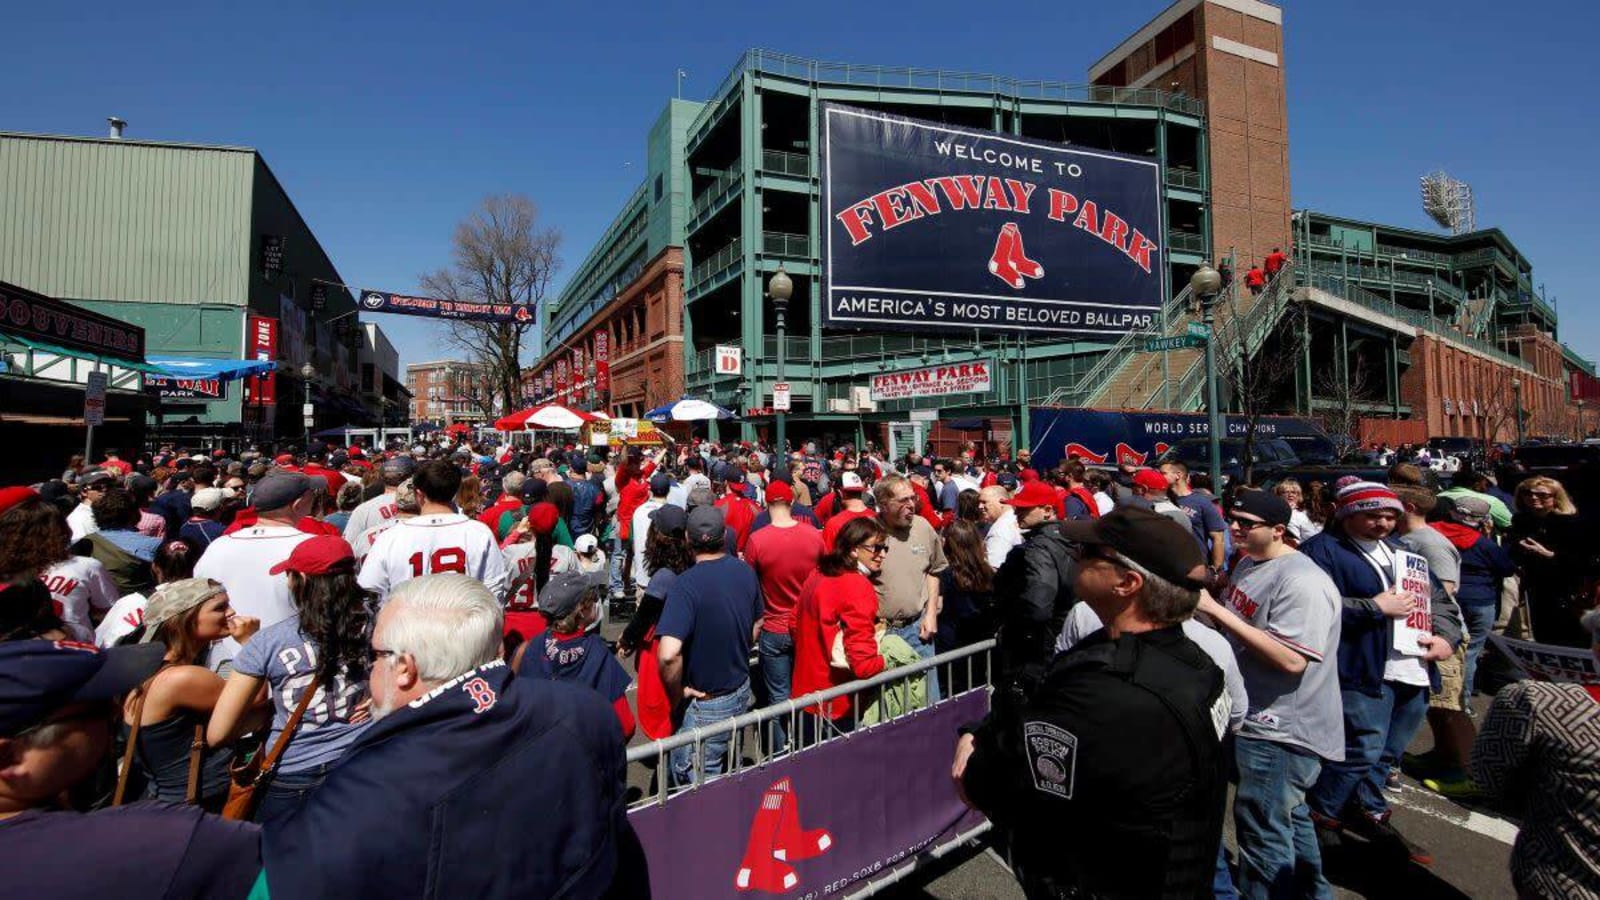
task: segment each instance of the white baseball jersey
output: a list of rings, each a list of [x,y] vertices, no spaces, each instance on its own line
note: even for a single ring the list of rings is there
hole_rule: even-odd
[[[131,633],[143,623],[147,599],[143,594],[133,593],[120,598],[107,613],[95,630],[94,639],[96,645],[104,649],[114,646],[118,640]]]
[[[67,519],[70,530],[70,539],[74,543],[91,534],[95,533],[99,530],[91,508],[87,503],[81,503],[68,514]]]
[[[375,544],[379,535],[393,527],[400,519],[395,518],[384,520],[360,533],[355,539],[346,539],[351,545],[354,557],[358,562],[363,560]]]
[[[103,612],[110,609],[118,599],[119,591],[101,563],[94,558],[74,556],[56,564],[43,575],[42,580],[52,596],[56,614],[79,641],[92,641],[95,630],[90,613],[91,609]]]
[[[510,545],[503,551],[508,570],[509,588],[506,597],[506,608],[511,611],[529,611],[538,609],[535,569],[537,555],[535,541],[529,540]]]
[[[270,575],[269,569],[289,556],[297,545],[313,536],[289,525],[261,524],[215,539],[205,550],[195,566],[195,577],[210,578],[219,582],[227,589],[231,606],[238,614],[258,618],[263,629],[295,614],[286,574]],[[241,646],[230,637],[213,645],[210,657],[211,668],[216,669],[236,655]]]
[[[352,512],[343,532],[343,537],[354,547],[359,537],[365,532],[377,525],[393,520],[397,514],[394,494],[386,492],[370,499],[357,506]],[[362,550],[357,549],[358,556]]]
[[[497,598],[504,598],[508,580],[506,558],[488,527],[459,513],[421,515],[402,520],[381,534],[363,561],[358,581],[363,586],[379,595],[380,603],[400,584],[411,578],[442,572],[459,572],[482,581]]]

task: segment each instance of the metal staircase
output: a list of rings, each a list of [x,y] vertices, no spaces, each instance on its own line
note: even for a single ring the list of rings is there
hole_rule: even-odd
[[[1140,362],[1142,345],[1147,339],[1172,334],[1170,327],[1165,333],[1158,328],[1154,331],[1129,331],[1107,350],[1097,363],[1074,384],[1060,386],[1053,390],[1043,402],[1044,406],[1084,406],[1129,365]],[[1181,317],[1188,306],[1193,289],[1186,285],[1182,291],[1167,302],[1163,316],[1170,323]]]

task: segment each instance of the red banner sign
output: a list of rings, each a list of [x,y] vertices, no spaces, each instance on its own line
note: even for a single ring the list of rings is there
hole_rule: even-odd
[[[569,370],[569,363],[567,359],[563,358],[556,361],[555,370],[555,390],[558,395],[563,395],[567,391],[569,382],[568,376]]]
[[[248,359],[263,361],[275,360],[277,356],[278,334],[278,322],[274,318],[252,315],[247,318],[247,325],[245,354]],[[272,404],[276,402],[275,373],[271,372],[256,376],[250,376],[246,382],[246,402],[256,404]]]
[[[609,368],[609,332],[603,329],[595,333],[594,340],[594,354],[596,370],[595,379],[596,390],[603,394],[609,393],[610,389]]]

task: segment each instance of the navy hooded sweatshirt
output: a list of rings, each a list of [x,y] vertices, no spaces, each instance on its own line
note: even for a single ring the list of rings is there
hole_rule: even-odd
[[[1330,576],[1343,598],[1338,662],[1341,687],[1373,696],[1380,694],[1385,666],[1393,643],[1393,630],[1390,618],[1378,609],[1372,599],[1385,591],[1388,587],[1349,537],[1330,529],[1317,534],[1298,549],[1314,561]],[[1460,610],[1432,574],[1431,609],[1433,632],[1454,646],[1460,643],[1462,632]],[[1384,541],[1393,551],[1407,550],[1395,536]],[[1436,691],[1439,686],[1436,668],[1428,663],[1429,679]]]
[[[557,682],[518,677],[500,660],[455,678],[370,726],[300,809],[266,825],[262,850],[270,892],[281,897],[475,898],[628,896],[643,888],[622,883],[644,878],[642,859],[625,814],[625,750],[612,712],[593,690]]]

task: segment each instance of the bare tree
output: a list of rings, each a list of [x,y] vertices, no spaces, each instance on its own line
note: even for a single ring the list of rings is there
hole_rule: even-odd
[[[1494,365],[1481,383],[1482,411],[1485,426],[1484,439],[1486,455],[1492,449],[1493,445],[1503,439],[1515,440],[1517,417],[1520,413],[1515,402],[1516,392],[1511,383],[1516,376],[1515,371],[1505,366]]]
[[[458,225],[453,240],[453,266],[422,275],[420,281],[425,290],[447,301],[521,306],[528,314],[509,321],[449,320],[449,341],[468,355],[468,362],[482,367],[487,387],[482,398],[468,397],[489,416],[496,407],[508,411],[517,408],[522,397],[521,374],[528,333],[539,319],[538,313],[547,300],[553,275],[559,264],[560,233],[557,229],[540,226],[534,202],[523,195],[496,195],[485,198],[477,211]]]
[[[1375,394],[1376,382],[1364,357],[1358,351],[1353,358],[1345,360],[1344,365],[1321,371],[1314,376],[1312,395],[1326,402],[1314,415],[1329,435],[1348,440],[1341,442],[1340,451],[1344,450],[1347,443],[1360,440],[1360,423],[1363,416],[1361,405],[1372,401]]]
[[[1243,420],[1241,464],[1245,483],[1253,482],[1254,451],[1263,416],[1285,412],[1284,386],[1292,383],[1304,352],[1304,330],[1300,325],[1300,316],[1305,314],[1300,305],[1278,295],[1279,291],[1292,291],[1292,279],[1282,278],[1255,299],[1250,310],[1241,309],[1237,289],[1226,293],[1218,323],[1213,330],[1219,369],[1218,376],[1226,385],[1232,413]],[[1263,304],[1285,302],[1277,322],[1269,322],[1263,311]]]

